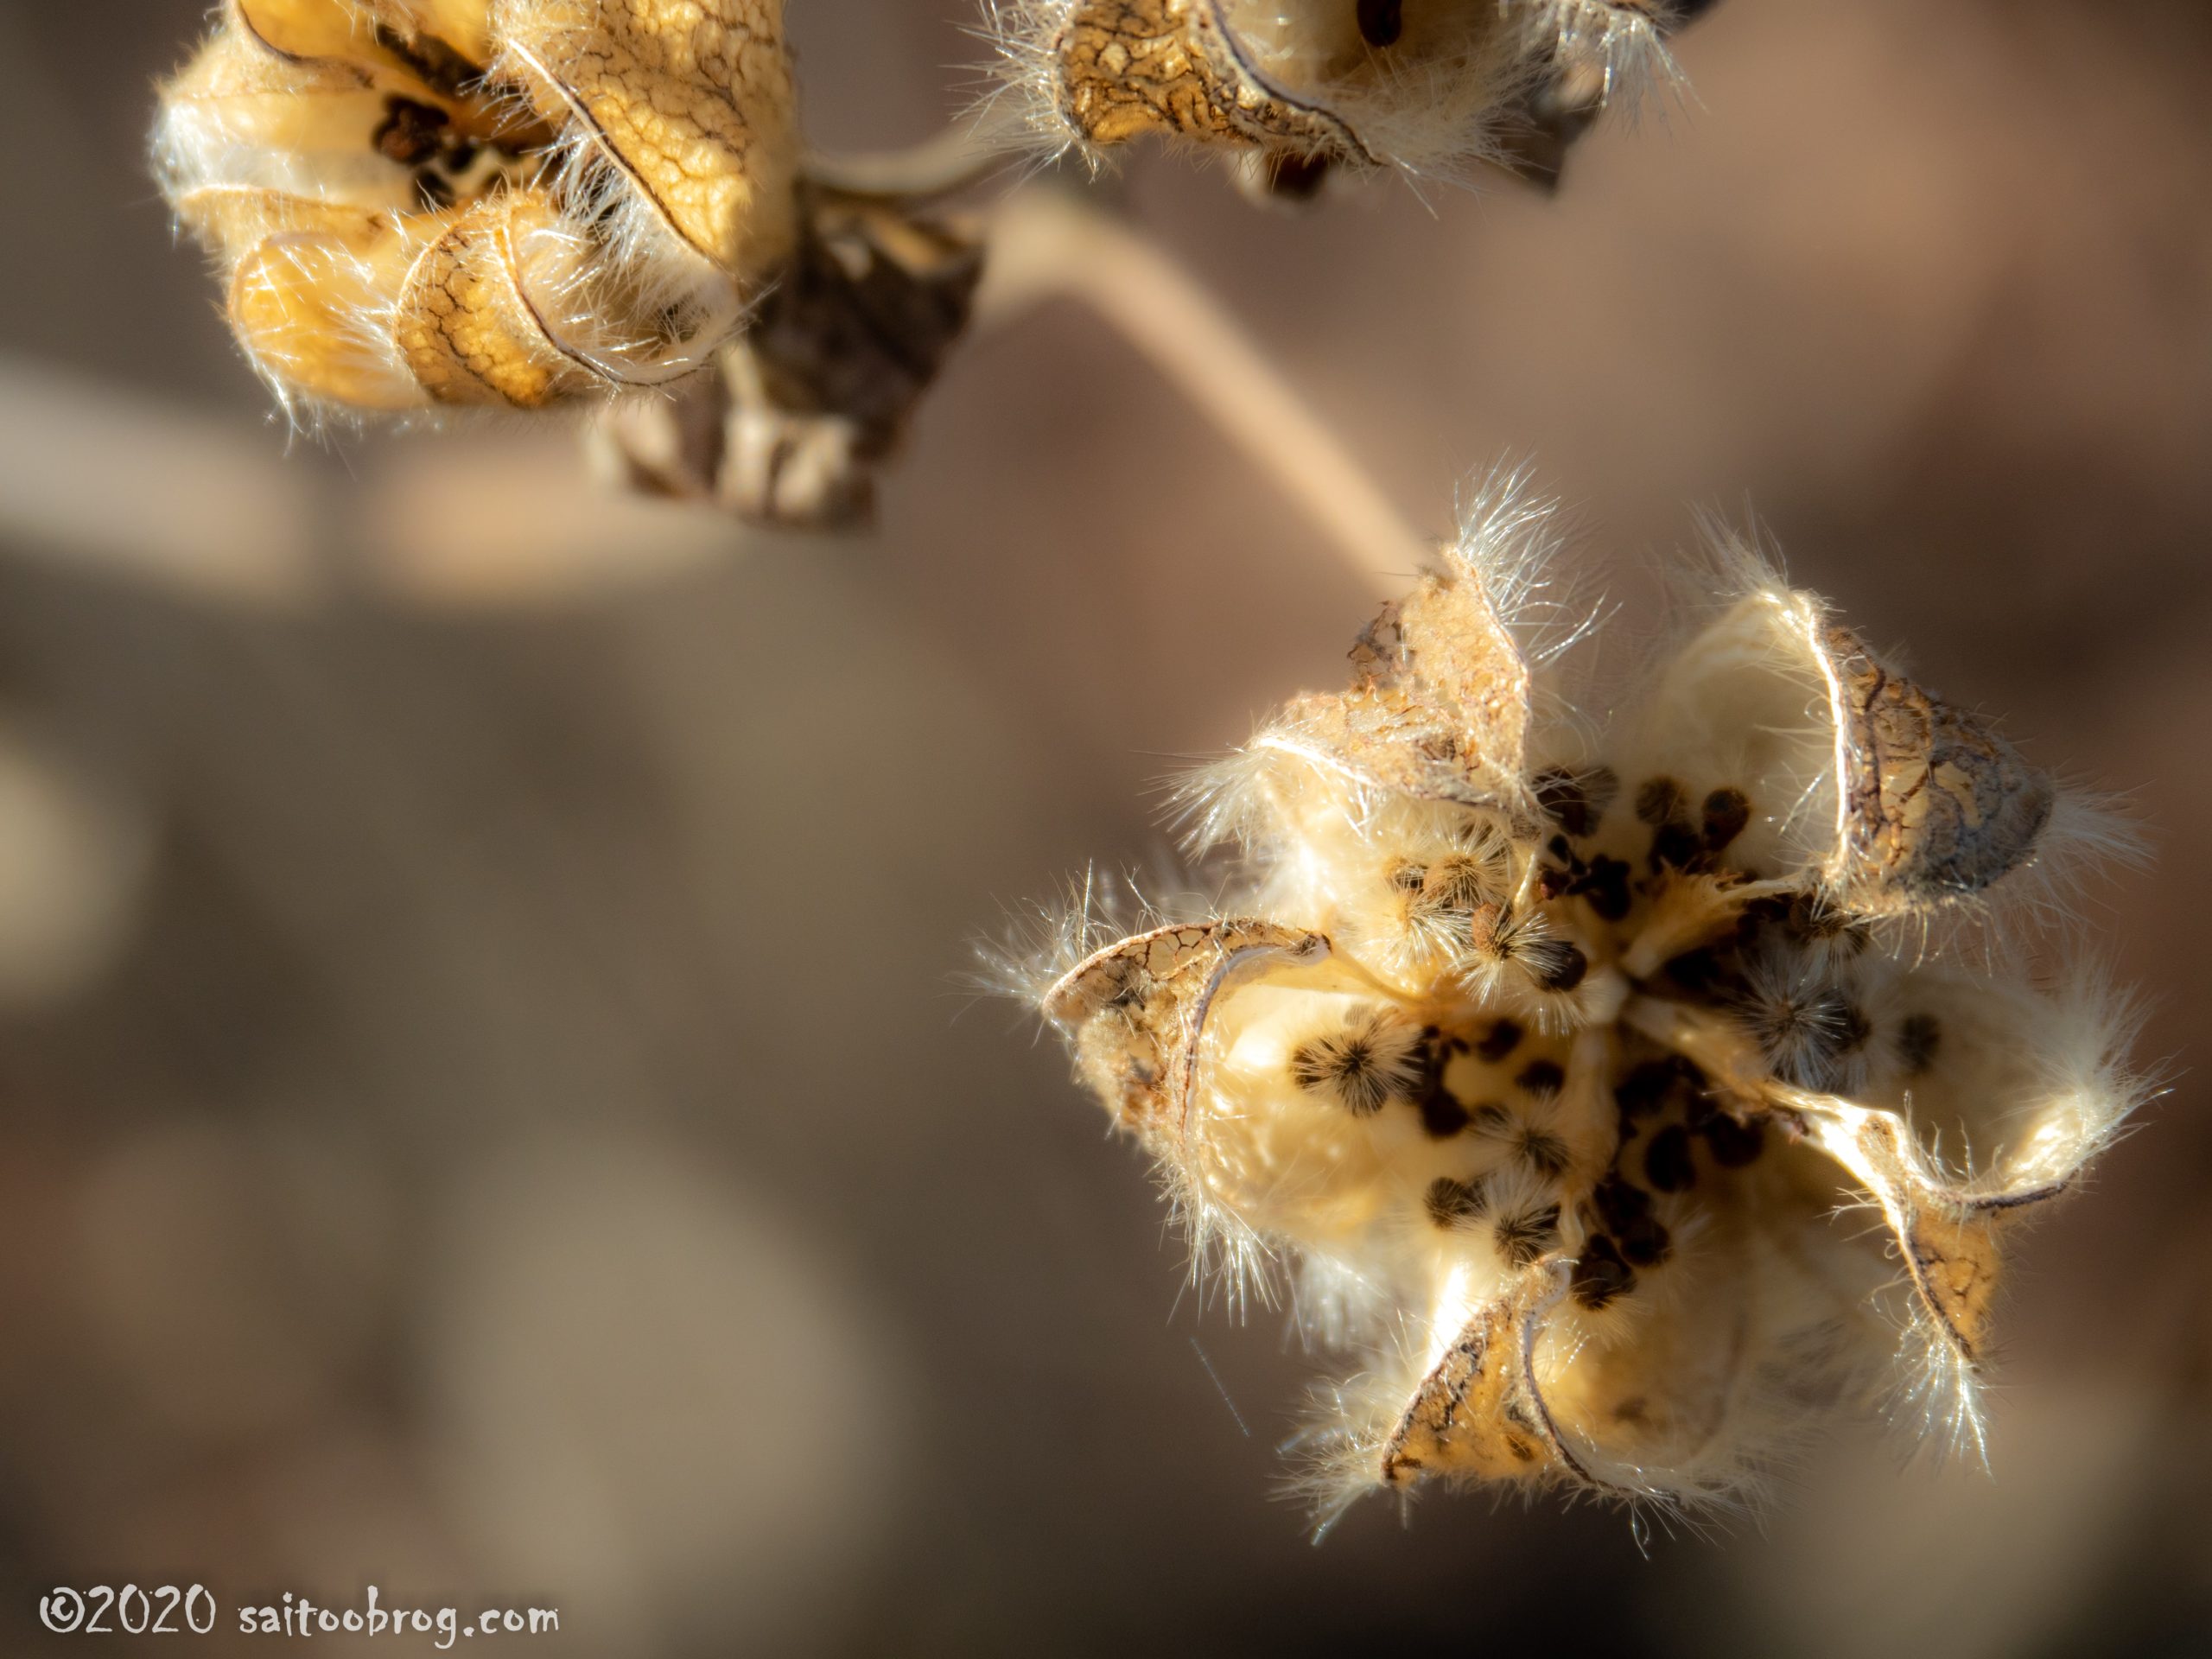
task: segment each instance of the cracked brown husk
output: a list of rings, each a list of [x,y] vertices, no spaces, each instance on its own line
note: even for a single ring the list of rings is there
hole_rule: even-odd
[[[1235,160],[1240,182],[1257,194],[1296,198],[1310,195],[1331,170],[1452,175],[1475,162],[1500,165],[1539,184],[1555,181],[1567,147],[1608,108],[1636,109],[1651,89],[1679,79],[1666,38],[1700,5],[1649,0],[986,0],[1007,95],[1042,146],[1099,154],[1145,137]]]

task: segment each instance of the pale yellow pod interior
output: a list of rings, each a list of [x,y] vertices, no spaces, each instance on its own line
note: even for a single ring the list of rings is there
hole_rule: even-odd
[[[373,39],[358,9],[346,0],[232,0],[235,13],[249,32],[275,51],[291,56],[315,59],[348,58],[373,48]]]
[[[1838,733],[1831,704],[1832,689],[1814,639],[1825,613],[1809,596],[1770,588],[1743,597],[1688,643],[1639,703],[1639,722],[1621,781],[1631,804],[1637,786],[1651,777],[1672,777],[1694,803],[1719,787],[1744,791],[1753,817],[1723,860],[1725,866],[1777,878],[1809,877],[1835,855],[1840,840],[1836,775]]]
[[[388,114],[388,99],[381,92],[361,90],[308,97],[267,94],[247,94],[201,99],[173,107],[167,130],[174,142],[196,143],[206,152],[220,150],[219,164],[209,168],[227,184],[373,209],[410,212],[419,202],[410,171],[376,152],[373,136]]]
[[[173,204],[182,224],[233,262],[247,257],[270,238],[296,234],[358,240],[370,234],[376,219],[370,212],[350,203],[321,200],[248,186],[209,185],[180,194]]]
[[[493,52],[491,0],[378,0],[378,9],[404,33],[431,36],[453,48],[458,54],[480,66],[488,64]]]
[[[376,317],[397,279],[398,238],[365,218],[352,234],[304,232],[270,236],[239,261],[230,283],[229,315],[238,340],[263,369],[287,387],[309,397],[388,413],[421,408],[428,402],[423,389],[392,357],[376,334]]]

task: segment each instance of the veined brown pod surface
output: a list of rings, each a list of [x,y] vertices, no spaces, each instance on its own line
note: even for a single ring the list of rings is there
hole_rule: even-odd
[[[1009,80],[1042,142],[1098,152],[1146,136],[1248,159],[1252,180],[1273,194],[1306,194],[1327,168],[1397,168],[1421,174],[1491,161],[1548,181],[1572,138],[1607,105],[1637,103],[1651,85],[1675,76],[1664,41],[1686,10],[1647,0],[1002,0],[988,8]]]

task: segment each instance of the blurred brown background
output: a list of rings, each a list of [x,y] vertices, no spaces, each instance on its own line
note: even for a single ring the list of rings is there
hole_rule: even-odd
[[[1317,534],[1090,315],[1058,306],[969,343],[925,410],[871,540],[807,543],[595,495],[553,423],[289,442],[224,335],[194,252],[175,247],[141,160],[154,79],[188,49],[199,0],[0,6],[0,130],[11,158],[0,281],[0,1650],[73,1652],[33,1622],[48,1586],[206,1581],[226,1611],[194,1653],[242,1649],[230,1609],[276,1598],[557,1606],[563,1634],[505,1647],[579,1654],[1295,1652],[1506,1643],[1662,1655],[2212,1653],[2212,1224],[2200,1198],[2212,1151],[2194,1065],[2212,874],[2212,17],[2198,0],[1732,0],[1681,42],[1695,106],[1580,149],[1561,195],[1356,188],[1301,219],[1254,213],[1216,175],[1147,157],[1125,175],[1128,207],[1226,298],[1416,521],[1441,531],[1460,480],[1510,450],[1581,507],[1596,547],[1632,557],[1683,538],[1688,503],[1754,501],[1808,582],[2062,769],[2135,795],[2160,858],[2095,899],[2120,970],[2159,999],[2146,1052],[2176,1058],[2180,1084],[2024,1253],[1989,1477],[1908,1471],[1872,1432],[1811,1458],[1770,1525],[1637,1548],[1619,1516],[1463,1500],[1361,1510],[1318,1551],[1270,1488],[1308,1364],[1266,1313],[1242,1329],[1196,1305],[1142,1170],[1015,1012],[963,993],[969,938],[1074,869],[1152,856],[1151,783],[1299,686],[1331,683],[1370,601]],[[908,143],[936,129],[982,52],[958,0],[805,0],[792,6],[814,137],[831,148]]]

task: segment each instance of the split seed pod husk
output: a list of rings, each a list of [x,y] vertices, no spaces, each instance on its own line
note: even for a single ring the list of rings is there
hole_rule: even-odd
[[[1309,195],[1327,170],[1397,168],[1421,173],[1492,162],[1542,183],[1554,180],[1565,149],[1605,106],[1637,104],[1652,84],[1675,77],[1665,38],[1691,9],[1641,0],[1007,0],[993,7],[994,25],[1012,81],[1045,143],[1074,144],[1094,155],[1135,139],[1153,137],[1240,160],[1239,181],[1260,194]]]
[[[1636,1503],[1697,1506],[1741,1500],[1790,1440],[1829,1414],[1879,1408],[1940,1446],[1975,1448],[2010,1234],[2072,1186],[2147,1090],[2126,1058],[2137,1019],[2063,926],[2037,920],[2041,876],[2072,845],[2124,840],[2097,808],[2030,764],[1996,728],[1898,671],[1744,542],[1723,536],[1692,565],[1700,604],[1605,716],[1571,709],[1567,674],[1582,620],[1560,608],[1556,511],[1516,477],[1493,480],[1441,566],[1359,637],[1347,690],[1301,696],[1185,791],[1195,842],[1236,860],[1218,913],[1172,911],[1121,939],[1086,904],[1039,1004],[1074,1047],[1077,1077],[1151,1152],[1204,1260],[1249,1278],[1291,1263],[1309,1337],[1349,1351],[1352,1369],[1323,1390],[1308,1486],[1326,1516],[1363,1491],[1438,1480],[1567,1486]],[[2031,977],[2025,951],[1950,943],[2031,921],[2050,973]],[[1837,1221],[1839,1205],[1874,1218],[1874,1232]]]

